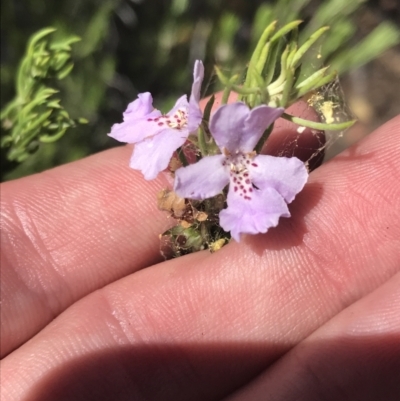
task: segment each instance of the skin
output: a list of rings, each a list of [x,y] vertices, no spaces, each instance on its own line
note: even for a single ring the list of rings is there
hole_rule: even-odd
[[[400,393],[400,217],[400,115],[378,129],[368,137],[311,173],[307,185],[290,206],[292,216],[264,235],[244,236],[240,243],[233,242],[213,255],[205,251],[164,262],[160,256],[158,235],[168,227],[169,221],[156,207],[156,193],[170,182],[167,174],[161,174],[155,181],[145,182],[139,173],[128,168],[131,146],[120,147],[33,176],[1,184],[1,300],[1,399],[13,401],[114,400],[266,400],[282,401],[299,400],[397,400]],[[279,121],[265,152],[279,153],[279,141],[297,133],[292,125]],[[296,105],[293,112],[304,110],[304,106]],[[307,158],[300,149],[297,156]]]

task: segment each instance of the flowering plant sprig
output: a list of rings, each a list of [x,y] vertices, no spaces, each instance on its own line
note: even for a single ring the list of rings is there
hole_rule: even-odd
[[[26,52],[18,69],[16,83],[16,97],[5,106],[0,115],[2,127],[6,134],[2,138],[1,147],[8,148],[8,160],[22,162],[33,152],[37,149],[40,143],[49,143],[58,140],[69,128],[88,122],[82,118],[76,120],[71,118],[68,113],[60,104],[60,100],[54,96],[59,91],[49,86],[49,81],[62,80],[71,72],[73,65],[71,58],[71,45],[81,39],[76,36],[69,36],[62,39],[49,39],[50,35],[57,31],[53,28],[45,28],[33,35],[28,44]]]
[[[135,144],[130,164],[133,169],[141,171],[146,180],[155,179],[160,172],[168,169],[174,178],[173,191],[164,188],[158,195],[158,206],[177,220],[178,224],[160,236],[167,242],[173,257],[208,248],[213,252],[227,243],[231,237],[239,242],[243,234],[265,233],[277,225],[281,217],[290,217],[288,205],[303,188],[307,181],[308,171],[304,163],[296,157],[277,157],[260,154],[277,118],[282,117],[298,123],[305,127],[320,129],[341,130],[351,125],[352,121],[341,123],[308,122],[285,113],[285,108],[310,91],[315,90],[335,78],[336,74],[325,67],[299,80],[302,58],[306,52],[328,28],[320,28],[302,45],[298,47],[296,30],[301,21],[294,21],[275,32],[276,23],[272,23],[265,30],[250,60],[246,75],[240,85],[239,76],[227,77],[216,67],[216,72],[224,87],[222,105],[212,112],[214,100],[213,95],[206,106],[203,114],[199,106],[201,85],[204,75],[204,68],[201,61],[195,62],[191,95],[188,102],[186,95],[179,98],[172,110],[165,114],[153,108],[151,93],[142,93],[129,105],[123,116],[123,122],[113,126],[109,135],[120,141]],[[225,104],[232,90],[239,94],[239,102]],[[290,34],[289,40],[282,38]]]

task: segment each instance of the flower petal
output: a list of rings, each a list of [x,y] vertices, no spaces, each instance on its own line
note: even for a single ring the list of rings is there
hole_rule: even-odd
[[[112,125],[111,131],[108,135],[121,142],[130,143],[136,143],[149,136],[156,135],[161,130],[155,121],[149,121],[161,116],[161,112],[153,108],[152,101],[152,95],[148,92],[138,94],[138,99],[130,103],[123,115],[124,122]]]
[[[188,123],[188,128],[190,133],[195,131],[199,126],[202,120],[202,112],[199,106],[201,85],[204,77],[204,67],[202,61],[196,60],[194,68],[194,80],[192,86],[191,97],[190,95],[188,114],[189,118]]]
[[[221,211],[219,215],[220,221],[220,225],[225,231],[229,231],[234,239],[239,243],[241,234],[249,234],[266,233],[270,227],[276,227],[280,217],[291,217],[287,205],[279,193],[272,188],[268,188],[262,191],[253,191],[251,200],[247,200],[240,196],[230,188],[227,200],[228,204],[228,208]]]
[[[229,182],[229,171],[223,164],[226,158],[222,155],[211,156],[205,157],[196,163],[179,169],[175,173],[175,179],[174,190],[180,197],[192,199],[205,199],[217,195]]]
[[[153,104],[153,100],[152,95],[148,92],[138,94],[138,98],[129,104],[126,110],[123,114],[124,120],[125,121],[131,118],[137,119],[146,116],[151,113],[154,109]]]
[[[269,156],[265,155],[258,155],[253,159],[253,163],[248,167],[250,174],[252,183],[260,189],[273,188],[284,198],[287,203],[290,203],[303,188],[308,178],[308,172],[303,162],[295,157],[290,158]]]
[[[222,106],[215,112],[210,121],[210,130],[217,144],[221,150],[225,148],[232,153],[234,153],[240,149],[241,139],[243,132],[245,121],[250,112],[248,106],[241,102],[237,102],[232,104]]]
[[[158,126],[156,122],[149,122],[147,118],[145,119],[132,119],[119,124],[114,124],[111,129],[111,131],[108,135],[121,142],[130,143],[137,143],[141,141],[147,137],[151,137],[158,134],[166,128]],[[157,115],[153,116],[150,113],[149,118],[154,118],[158,117]]]
[[[193,80],[193,81],[190,100],[194,102],[199,103],[200,99],[200,94],[201,86],[204,76],[204,67],[202,61],[196,59],[194,67]]]
[[[266,129],[279,117],[283,114],[285,108],[278,108],[270,107],[265,105],[261,105],[252,109],[246,119],[244,123],[244,127],[243,132],[240,138],[241,139],[239,147],[241,151],[249,152],[253,150],[257,144]]]
[[[189,106],[189,104],[187,100],[187,96],[185,94],[178,99],[173,107],[167,114],[168,115],[173,115],[178,109],[183,108],[187,110]]]
[[[143,140],[135,145],[134,151],[130,161],[130,167],[139,170],[143,173],[145,180],[151,180],[156,178],[159,173],[167,168],[174,151],[184,144],[187,138],[188,134],[187,130],[165,129],[157,135]]]

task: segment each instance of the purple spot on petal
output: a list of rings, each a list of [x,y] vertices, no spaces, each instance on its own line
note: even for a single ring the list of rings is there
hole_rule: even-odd
[[[163,126],[165,124],[163,122],[159,122],[158,125],[159,126]]]
[[[255,167],[258,167],[258,164],[254,163],[250,164]]]

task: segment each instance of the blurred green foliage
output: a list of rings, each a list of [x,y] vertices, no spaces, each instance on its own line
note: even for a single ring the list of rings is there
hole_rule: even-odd
[[[205,88],[208,93],[219,89],[213,66],[217,64],[226,75],[243,72],[248,58],[264,28],[274,20],[279,20],[279,26],[297,18],[305,21],[299,28],[300,44],[305,42],[312,32],[327,24],[332,28],[323,46],[318,41],[308,54],[303,70],[305,76],[329,63],[341,73],[367,62],[383,51],[399,42],[399,30],[390,20],[379,26],[367,37],[361,37],[353,20],[355,13],[368,0],[278,0],[272,1],[252,0],[119,0],[60,0],[53,2],[42,0],[2,0],[1,25],[1,108],[14,97],[15,72],[31,35],[46,26],[54,26],[61,37],[76,35],[83,39],[74,45],[72,55],[75,67],[69,76],[57,84],[62,103],[72,118],[83,117],[91,121],[88,125],[70,130],[58,142],[45,145],[19,165],[7,160],[3,150],[1,160],[3,180],[29,174],[88,155],[117,144],[107,137],[111,124],[121,121],[121,115],[127,105],[139,92],[152,91],[157,107],[167,110],[178,96],[190,91],[192,67],[195,58],[204,60],[206,68]]]
[[[74,127],[80,122],[85,123],[82,119],[75,120],[70,118],[69,114],[60,104],[60,100],[55,95],[59,92],[48,84],[52,82],[56,82],[67,77],[73,67],[71,59],[71,45],[81,40],[77,36],[71,36],[56,40],[52,37],[55,32],[55,28],[44,28],[31,37],[25,54],[18,68],[15,89],[16,93],[14,98],[1,110],[1,121],[4,134],[1,141],[1,146],[8,149],[7,158],[10,161],[22,162],[35,152],[40,143],[50,143],[60,139],[69,128]]]

